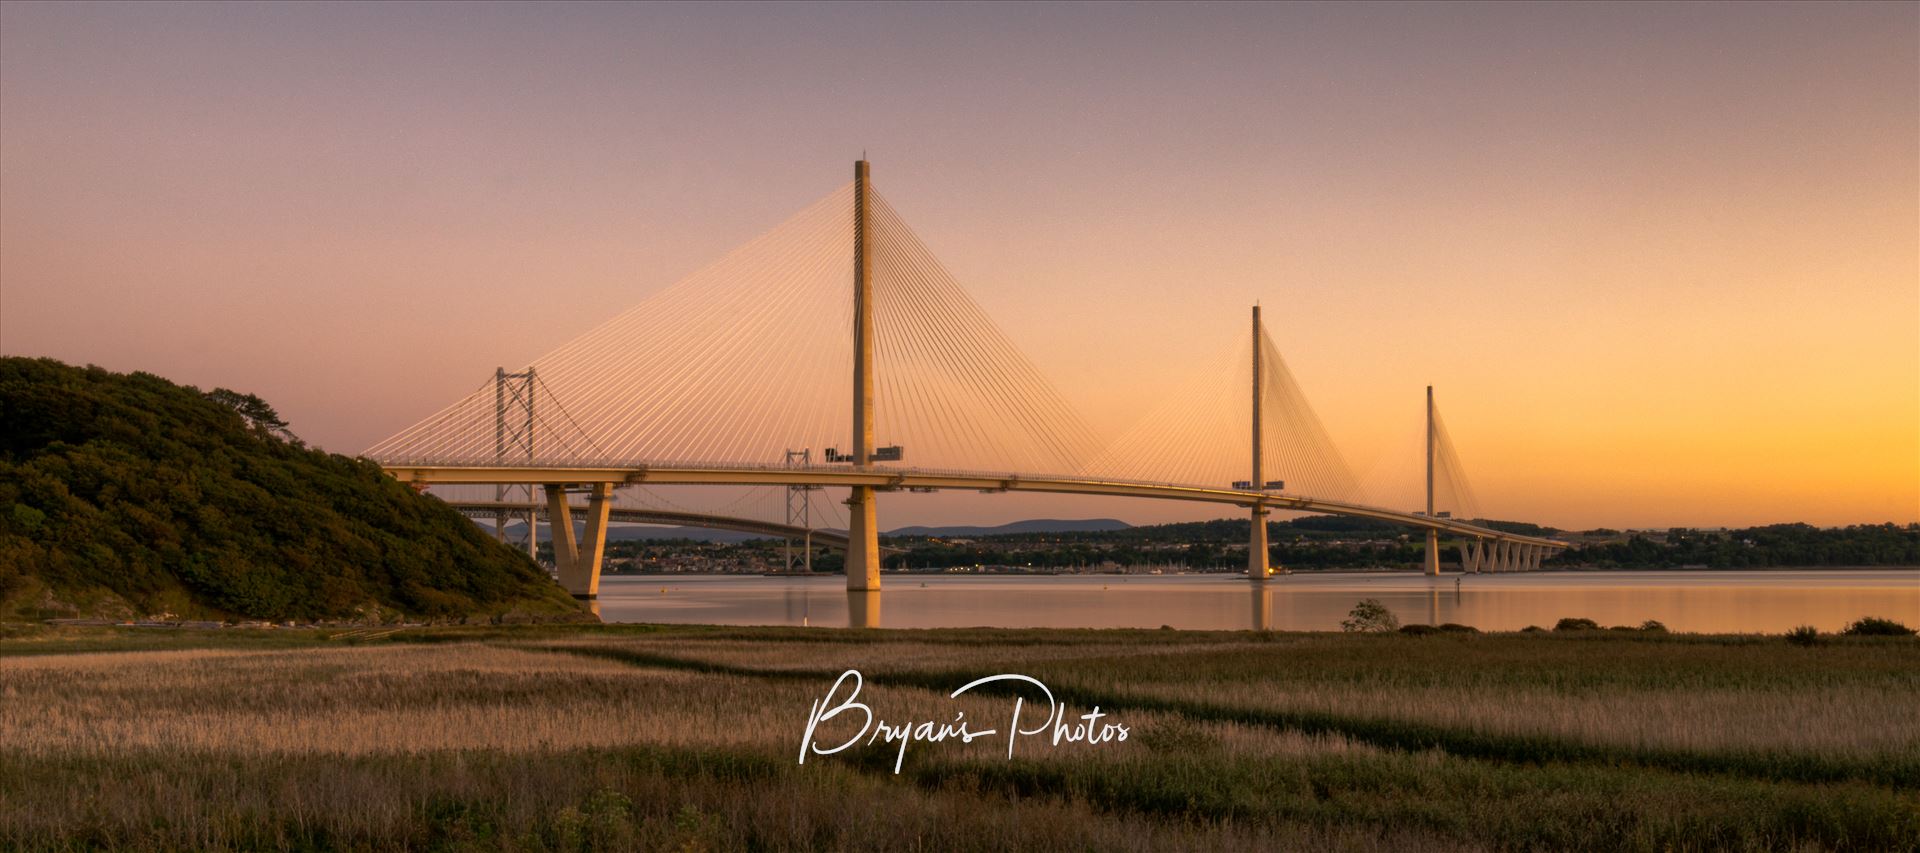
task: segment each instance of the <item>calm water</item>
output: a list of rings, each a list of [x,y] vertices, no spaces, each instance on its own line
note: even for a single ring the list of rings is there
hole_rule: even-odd
[[[1409,573],[1316,573],[1277,577],[1258,590],[1247,580],[1222,576],[1097,576],[1041,577],[885,576],[882,594],[848,594],[842,577],[678,576],[606,577],[602,582],[599,612],[605,621],[755,625],[871,626],[893,628],[973,627],[1042,627],[1333,630],[1360,598],[1378,598],[1405,623],[1457,622],[1488,630],[1515,630],[1532,624],[1550,628],[1561,617],[1587,617],[1609,627],[1657,620],[1678,631],[1779,633],[1801,624],[1831,631],[1866,615],[1920,624],[1920,569],[1889,570],[1726,572],[1546,572],[1525,574],[1427,577]]]

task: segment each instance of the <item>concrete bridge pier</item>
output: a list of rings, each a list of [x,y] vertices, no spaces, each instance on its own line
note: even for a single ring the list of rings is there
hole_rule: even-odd
[[[591,488],[584,541],[576,537],[571,508],[567,501],[565,484],[545,484],[554,559],[561,585],[577,599],[596,599],[603,563],[612,486],[608,483],[595,483]]]
[[[1269,573],[1269,547],[1267,531],[1267,517],[1270,513],[1264,506],[1255,506],[1251,512],[1250,534],[1247,571],[1250,579],[1257,582],[1266,580]]]
[[[847,502],[849,524],[845,568],[848,591],[878,591],[881,587],[881,557],[877,537],[877,517],[874,491],[870,486],[852,486]]]
[[[1429,529],[1426,534],[1425,554],[1424,563],[1426,576],[1440,576],[1439,538],[1437,530]]]

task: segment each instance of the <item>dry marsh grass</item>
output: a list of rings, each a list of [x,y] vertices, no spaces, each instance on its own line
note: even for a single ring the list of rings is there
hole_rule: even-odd
[[[6,751],[26,756],[113,755],[136,750],[180,750],[192,753],[362,755],[477,749],[520,752],[650,744],[677,747],[762,747],[797,752],[801,726],[830,683],[759,682],[749,678],[637,667],[607,659],[477,644],[421,646],[387,646],[260,652],[128,652],[0,659],[0,741]],[[953,698],[932,690],[867,683],[858,695],[883,722],[951,721],[959,711],[978,728],[1007,729],[1008,701],[984,695]],[[1359,748],[1339,738],[1218,723],[1197,727],[1206,737],[1251,755],[1292,755]],[[911,745],[912,755],[935,748],[969,757],[989,757],[1004,749],[1005,740],[981,739],[970,744]],[[1102,745],[1062,744],[1062,755],[1085,751],[1099,758],[1121,757],[1140,747],[1136,743]],[[821,724],[817,740],[828,745],[855,736],[850,716]],[[1127,720],[1144,731],[1173,724],[1173,714],[1135,713]]]
[[[1514,657],[1515,637],[1486,659],[1475,659],[1490,644],[1477,640],[1443,646],[1428,638],[1381,638],[1379,660],[1326,659],[1328,639],[1300,639],[1292,642],[1184,643],[1171,650],[1147,643],[1133,646],[1034,643],[979,648],[914,640],[859,646],[718,639],[584,639],[540,644],[550,648],[624,649],[736,669],[824,674],[855,667],[870,675],[946,673],[997,666],[1042,677],[1056,686],[1083,687],[1134,699],[1166,699],[1235,709],[1296,710],[1358,719],[1404,720],[1500,735],[1546,735],[1605,745],[1920,760],[1920,652],[1897,645],[1824,649],[1825,655],[1779,646],[1675,644],[1667,649],[1642,643],[1546,647],[1546,656]],[[1600,648],[1628,660],[1596,661],[1578,652]],[[1450,660],[1424,654],[1436,647],[1457,652]],[[1784,674],[1779,655],[1796,665]]]
[[[1141,632],[857,632],[690,628],[483,630],[466,628],[403,633],[356,645],[266,634],[253,649],[234,631],[196,647],[172,635],[141,651],[141,637],[90,635],[79,643],[46,633],[0,646],[0,848],[55,849],[1118,849],[1913,849],[1920,838],[1920,786],[1888,781],[1879,763],[1913,755],[1920,644],[1862,643],[1801,650],[1775,643],[1476,637],[1475,641]],[[860,697],[889,722],[966,718],[1005,730],[1010,694],[946,695],[970,676],[1012,671],[1040,677],[1082,713],[1091,699],[1131,730],[1127,742],[1047,748],[1027,739],[1010,762],[1002,739],[910,745],[896,776],[894,745],[880,744],[795,763],[808,708],[846,667],[869,675]],[[1652,746],[1686,757],[1735,748],[1764,756],[1848,761],[1817,784],[1772,777],[1767,767],[1676,769],[1607,748]],[[1483,734],[1558,738],[1599,748],[1547,755],[1461,749]],[[1378,720],[1415,722],[1452,740],[1396,739]],[[820,742],[841,741],[853,731],[844,720],[822,725]]]

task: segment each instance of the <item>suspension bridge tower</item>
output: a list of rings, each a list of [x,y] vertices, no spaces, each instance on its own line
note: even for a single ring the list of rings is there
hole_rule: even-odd
[[[1262,420],[1263,380],[1262,346],[1263,332],[1260,308],[1257,304],[1252,307],[1251,478],[1248,482],[1250,489],[1264,492],[1266,483],[1263,477],[1262,440],[1263,429]],[[1251,508],[1247,575],[1255,582],[1265,581],[1270,573],[1267,528],[1268,509],[1263,503],[1255,502]]]
[[[872,248],[869,201],[869,163],[864,159],[855,162],[854,196],[855,214],[854,254],[854,279],[853,452],[851,461],[857,470],[870,470],[874,448],[874,389],[873,360],[874,356]],[[852,486],[848,500],[848,545],[845,562],[848,591],[876,591],[880,589],[880,562],[874,489],[870,486]]]
[[[1435,519],[1435,466],[1437,450],[1437,439],[1433,393],[1433,388],[1430,384],[1426,389],[1426,489],[1425,514],[1428,519]],[[1426,575],[1436,576],[1440,574],[1438,530],[1429,526],[1426,533],[1424,571]]]

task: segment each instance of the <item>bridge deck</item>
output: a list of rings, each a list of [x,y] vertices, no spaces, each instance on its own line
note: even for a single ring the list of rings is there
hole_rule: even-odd
[[[739,517],[701,513],[619,507],[609,509],[610,520],[618,522],[673,525],[716,530],[728,530],[762,535],[774,538],[811,539],[815,545],[844,551],[848,543],[844,533]],[[547,519],[549,514],[546,504],[493,501],[448,501],[450,505],[470,517],[481,519],[495,518],[504,513],[511,517],[519,517],[532,510],[541,519]]]
[[[1508,533],[1449,518],[1436,518],[1377,507],[1312,497],[1190,485],[1069,477],[891,468],[741,466],[501,465],[383,463],[383,467],[400,481],[422,485],[471,484],[756,485],[780,486],[799,485],[839,487],[868,486],[884,490],[913,489],[1045,492],[1192,501],[1369,518],[1476,539],[1564,549],[1569,544],[1558,540]]]

